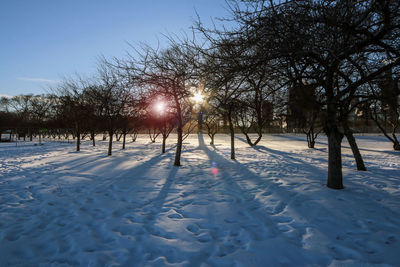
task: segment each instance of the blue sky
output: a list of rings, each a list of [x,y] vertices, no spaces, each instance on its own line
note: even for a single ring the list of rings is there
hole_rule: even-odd
[[[228,13],[226,9],[225,0],[95,0],[1,0],[0,5],[0,95],[14,95],[31,93],[36,94],[45,93],[49,85],[55,85],[58,80],[78,73],[89,76],[94,73],[98,56],[102,54],[107,57],[114,56],[122,56],[129,48],[128,43],[146,42],[152,45],[156,45],[159,39],[163,42],[161,33],[177,33],[188,30],[196,16],[195,8],[204,22],[209,23],[213,17],[226,17]]]

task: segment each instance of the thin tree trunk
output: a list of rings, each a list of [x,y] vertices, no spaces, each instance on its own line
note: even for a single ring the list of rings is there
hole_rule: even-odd
[[[178,135],[177,144],[177,145],[175,157],[174,166],[179,166],[181,165],[180,162],[181,153],[183,140],[183,135],[182,122],[180,117],[178,120],[177,135]]]
[[[182,151],[183,137],[183,129],[182,112],[178,97],[176,96],[178,95],[174,94],[174,101],[176,105],[177,111],[176,113],[177,117],[177,144],[175,158],[174,162],[174,166],[179,166],[181,165],[180,160]]]
[[[398,141],[393,144],[393,149],[396,151],[400,151],[400,144]]]
[[[211,134],[210,136],[211,140],[210,145],[214,145],[214,138],[215,134]]]
[[[76,151],[80,151],[80,130],[78,126],[77,131],[77,136],[76,147]]]
[[[315,146],[315,140],[317,135],[314,134],[314,130],[313,125],[306,134],[307,138],[308,148],[314,148]]]
[[[353,153],[353,155],[355,159],[357,167],[357,170],[362,171],[366,171],[366,168],[360,152],[352,131],[348,125],[347,122],[343,122],[342,126],[343,124],[344,133],[349,143]]]
[[[229,111],[228,118],[229,128],[231,140],[231,159],[234,160],[235,160],[235,143],[234,128],[231,115],[231,108]]]
[[[125,149],[126,137],[126,131],[124,131],[123,134],[123,140],[122,149],[124,150]]]
[[[313,139],[313,134],[309,132],[306,133],[307,138],[308,148],[314,148],[315,146],[315,141]]]
[[[93,130],[91,133],[92,145],[95,146],[95,133]]]
[[[109,129],[109,141],[108,152],[108,156],[111,156],[112,154],[112,146],[113,134],[113,130],[111,129]]]
[[[137,134],[135,131],[132,136],[131,134],[132,140],[132,142],[135,142],[137,138]]]

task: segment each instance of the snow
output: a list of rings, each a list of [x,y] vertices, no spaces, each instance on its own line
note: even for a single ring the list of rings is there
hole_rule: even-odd
[[[134,143],[128,143],[126,150],[122,150],[119,142],[114,143],[113,157],[107,157],[107,142],[98,141],[96,147],[92,147],[90,141],[83,141],[81,152],[75,152],[74,144],[47,141],[42,147],[29,142],[0,144],[0,266],[248,266],[400,266],[400,153],[392,151],[391,145],[383,136],[356,136],[368,170],[358,173],[347,142],[343,142],[343,156],[344,190],[332,190],[325,187],[327,172],[327,141],[323,135],[317,140],[316,149],[308,149],[303,135],[266,135],[258,146],[250,148],[241,135],[236,138],[236,161],[230,160],[229,135],[216,135],[215,146],[210,146],[208,136],[191,135],[185,140],[181,167],[173,167],[175,135],[169,138],[167,153],[161,154],[161,142],[152,143],[144,134]]]

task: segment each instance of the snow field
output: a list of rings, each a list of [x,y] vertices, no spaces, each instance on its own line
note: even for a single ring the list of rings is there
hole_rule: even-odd
[[[326,137],[318,138],[315,151],[306,147],[305,135],[266,135],[259,146],[251,149],[240,134],[236,139],[236,161],[230,160],[229,135],[216,135],[215,146],[210,146],[208,136],[191,135],[185,140],[181,167],[173,167],[175,135],[168,139],[167,152],[162,156],[160,140],[153,144],[144,134],[134,143],[128,143],[126,151],[121,150],[121,144],[115,141],[113,157],[106,157],[107,143],[98,141],[96,147],[92,147],[89,141],[83,141],[81,152],[75,152],[74,144],[48,142],[41,146],[34,146],[28,142],[16,146],[12,144],[0,144],[0,266],[230,266],[400,266],[400,154],[391,150],[391,145],[381,136],[357,136],[368,172],[357,172],[348,143],[343,143],[344,190],[331,190],[326,187],[327,154]],[[215,165],[219,172],[214,175],[211,171]]]

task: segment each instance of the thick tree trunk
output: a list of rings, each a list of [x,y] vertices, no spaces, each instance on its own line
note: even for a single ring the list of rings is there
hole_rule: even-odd
[[[111,156],[112,154],[112,145],[113,135],[113,131],[111,128],[109,131],[109,141],[108,152],[108,156]]]
[[[343,189],[342,165],[341,152],[341,144],[343,135],[338,129],[336,125],[332,125],[334,126],[327,127],[326,132],[328,139],[328,178],[327,187],[334,189]]]
[[[362,171],[366,171],[366,168],[360,152],[352,131],[346,122],[343,124],[344,133],[349,143],[354,157],[356,162],[357,168],[357,170]]]
[[[167,137],[163,135],[162,146],[162,153],[165,153],[166,141]]]

